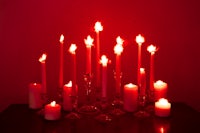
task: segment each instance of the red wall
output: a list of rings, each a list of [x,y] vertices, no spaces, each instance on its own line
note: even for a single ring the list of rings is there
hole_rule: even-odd
[[[56,95],[58,84],[59,52],[59,40],[60,34],[64,34],[65,38],[65,50],[64,79],[66,84],[70,79],[70,56],[67,50],[71,43],[76,43],[78,47],[77,52],[77,63],[78,67],[77,74],[79,88],[83,92],[83,76],[85,68],[85,47],[83,39],[89,34],[93,37],[96,37],[93,29],[94,23],[98,20],[102,22],[104,29],[100,34],[101,48],[101,53],[107,55],[113,61],[108,70],[109,79],[109,83],[113,82],[114,57],[113,48],[116,43],[115,38],[119,35],[126,40],[126,43],[122,57],[122,69],[123,75],[122,84],[131,82],[136,83],[137,51],[137,45],[134,37],[140,33],[145,37],[146,41],[142,46],[142,66],[145,67],[148,75],[149,69],[149,54],[145,48],[152,43],[159,47],[159,51],[155,55],[155,80],[160,79],[168,83],[169,87],[168,96],[171,101],[179,101],[187,103],[200,111],[199,100],[200,88],[199,81],[200,83],[199,40],[200,31],[199,3],[185,0],[171,1],[159,1],[161,0],[150,1],[128,0],[124,1],[120,0],[116,1],[112,0],[109,1],[105,0],[98,1],[86,0],[81,2],[77,0],[51,0],[47,1],[27,0],[16,1],[6,0],[1,0],[0,5],[0,63],[0,86],[0,110],[12,103],[27,103],[28,97],[27,89],[30,82],[41,82],[40,64],[38,61],[39,56],[44,52],[48,53],[47,62],[47,86],[49,98],[54,99]],[[113,85],[109,84],[109,92],[114,92]]]

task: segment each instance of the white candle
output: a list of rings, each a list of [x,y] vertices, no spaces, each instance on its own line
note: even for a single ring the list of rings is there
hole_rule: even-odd
[[[42,93],[42,89],[41,84],[36,83],[33,83],[29,84],[29,108],[33,109],[37,109],[42,108],[43,102],[41,97]]]
[[[127,84],[124,86],[124,110],[128,112],[133,112],[137,110],[138,100],[137,102],[138,96],[138,86],[131,83]]]
[[[171,105],[168,101],[167,99],[162,98],[160,99],[158,100],[160,101],[155,102],[155,115],[157,116],[164,117],[168,117],[170,115]]]
[[[70,98],[72,91],[72,83],[70,80],[69,83],[64,85],[63,90],[63,110],[68,111],[72,111],[72,107],[71,96]]]
[[[88,35],[86,40],[85,38],[84,41],[86,45],[86,51],[87,49],[86,56],[86,72],[87,74],[91,74],[91,46],[93,46],[93,40],[95,39],[91,38],[92,37]]]
[[[96,51],[96,77],[95,75],[96,81],[96,87],[100,87],[100,66],[99,62],[100,58],[100,40],[99,35],[100,31],[104,30],[103,29],[103,26],[100,24],[102,23],[97,21],[95,24],[94,28],[96,33],[96,47],[95,45]]]
[[[41,62],[42,76],[42,93],[45,94],[46,94],[47,90],[46,89],[46,59],[47,55],[45,54],[41,54],[43,55],[39,58],[39,62]]]
[[[160,80],[159,80],[155,82],[154,85],[154,96],[156,101],[160,99],[161,98],[166,98],[167,94],[167,90],[168,86],[167,83],[164,82]]]
[[[59,88],[63,88],[63,57],[64,59],[63,54],[63,49],[64,39],[64,35],[61,35],[60,38],[60,63],[59,76]]]
[[[61,115],[61,107],[58,103],[57,105],[55,101],[54,101],[49,104],[45,105],[44,114],[45,119],[48,120],[56,120],[60,119]]]
[[[140,72],[141,64],[141,50],[142,42],[143,44],[145,40],[144,37],[139,34],[140,35],[136,36],[136,41],[138,44],[138,61],[137,74],[138,86],[140,86],[141,82]]]
[[[101,59],[100,63],[101,61],[102,67],[102,98],[106,98],[107,96],[107,70],[108,58],[104,55],[102,55]]]

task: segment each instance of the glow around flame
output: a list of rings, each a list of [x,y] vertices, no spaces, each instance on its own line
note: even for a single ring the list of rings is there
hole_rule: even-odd
[[[98,32],[103,30],[103,25],[102,27],[101,22],[97,21],[95,24],[94,29],[95,27],[95,32]]]
[[[145,38],[143,36],[142,37],[140,33],[137,37],[136,35],[136,41],[140,46],[143,42],[144,44]]]
[[[49,104],[53,107],[55,107],[56,103],[57,102],[53,101]]]
[[[64,35],[62,34],[61,33],[60,40],[59,39],[60,43],[64,43]]]
[[[109,60],[108,59],[106,56],[107,55],[102,55],[101,58],[100,62],[103,66],[107,66]]]
[[[43,55],[39,58],[39,62],[44,63],[46,60],[47,55],[45,54],[41,54]]]
[[[147,52],[148,51],[153,54],[157,51],[157,50],[156,46],[155,46],[151,44],[151,46],[150,44],[147,48]]]
[[[75,54],[75,52],[77,48],[76,44],[71,44],[70,49],[69,47],[69,51],[71,54]]]
[[[86,45],[86,47],[90,47],[94,45],[93,44],[94,39],[90,37],[92,36],[88,35],[86,40],[85,38],[84,41]]]
[[[72,81],[69,81],[68,84],[67,84],[64,86],[71,87],[72,87]]]

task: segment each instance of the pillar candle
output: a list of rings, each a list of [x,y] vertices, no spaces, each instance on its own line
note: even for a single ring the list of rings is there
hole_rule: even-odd
[[[99,35],[100,31],[104,30],[103,29],[103,25],[102,27],[101,22],[96,22],[94,28],[95,28],[96,36],[96,87],[100,87],[100,66],[99,62],[100,58],[100,40]]]
[[[108,58],[104,55],[103,54],[101,58],[102,70],[102,98],[106,98],[107,96],[107,68]]]
[[[29,86],[29,108],[33,109],[37,109],[42,108],[43,102],[41,97],[42,93],[42,89],[41,84],[35,83],[30,83]]]
[[[61,107],[58,103],[57,105],[55,101],[54,101],[49,104],[45,105],[44,112],[44,116],[46,120],[56,120],[60,119],[61,115]]]
[[[75,96],[77,95],[76,88],[76,52],[75,52],[77,48],[76,44],[71,44],[70,48],[69,49],[70,54],[71,52],[72,58],[72,95]]]
[[[155,115],[157,116],[164,117],[168,117],[170,115],[171,105],[168,101],[167,99],[162,98],[160,99],[156,102],[155,103]]]
[[[59,88],[63,88],[63,57],[64,59],[63,54],[63,47],[64,41],[64,37],[62,34],[60,37],[60,63],[59,76]]]
[[[68,111],[72,111],[72,107],[71,96],[70,98],[72,91],[72,83],[70,80],[69,83],[64,85],[63,88],[63,110]]]
[[[137,110],[138,101],[137,103],[138,95],[138,86],[131,83],[127,84],[124,86],[124,110],[128,112],[133,112]]]
[[[91,74],[91,47],[93,44],[93,38],[91,38],[88,34],[87,39],[84,40],[86,45],[86,74]]]
[[[141,52],[142,42],[143,44],[145,40],[144,37],[139,34],[140,35],[136,36],[136,41],[138,44],[138,62],[137,73],[138,87],[141,83],[140,71],[141,65]]]
[[[42,93],[45,94],[46,94],[47,90],[46,89],[46,58],[47,56],[48,55],[44,54],[39,58],[39,62],[41,62],[42,78]]]
[[[156,101],[161,98],[166,98],[167,94],[167,90],[168,86],[167,83],[164,82],[160,80],[159,80],[155,82],[154,85],[154,96]]]

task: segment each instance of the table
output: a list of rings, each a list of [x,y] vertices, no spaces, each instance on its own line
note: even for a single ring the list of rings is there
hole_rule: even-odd
[[[172,103],[171,117],[165,118],[160,118],[153,115],[147,118],[137,118],[131,113],[125,113],[124,115],[116,117],[112,117],[112,121],[106,123],[102,123],[98,121],[92,117],[85,117],[83,116],[80,120],[72,121],[63,117],[57,121],[50,121],[44,120],[42,116],[38,115],[37,111],[29,109],[27,104],[12,104],[0,114],[0,133],[15,133],[13,132],[22,133],[77,133],[81,132],[88,133],[192,133],[196,132],[196,133],[200,132],[200,113],[195,110],[189,106],[183,103]]]

